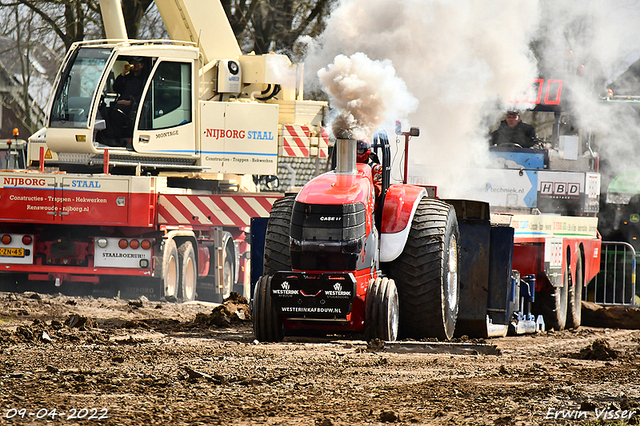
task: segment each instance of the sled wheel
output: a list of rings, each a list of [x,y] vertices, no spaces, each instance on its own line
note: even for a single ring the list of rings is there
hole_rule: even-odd
[[[584,284],[582,265],[582,257],[580,252],[576,260],[576,271],[575,276],[570,276],[568,292],[568,310],[566,324],[566,328],[574,329],[580,327],[581,323],[581,306],[583,286]]]
[[[180,275],[179,274],[180,289],[178,299],[181,302],[186,302],[195,300],[198,272],[193,245],[191,241],[185,241],[180,246],[178,250],[179,265]]]
[[[179,274],[179,260],[177,247],[174,240],[172,239],[166,241],[163,254],[163,269],[162,277],[163,275],[161,297],[164,297],[168,301],[176,301],[178,296]]]
[[[569,285],[568,281],[569,273],[569,268],[568,264],[565,268],[562,287],[554,287],[549,291],[542,291],[536,295],[536,303],[538,310],[543,316],[546,329],[563,330],[565,327],[567,319]]]
[[[272,302],[271,293],[271,276],[262,276],[258,281],[255,288],[253,303],[253,312],[252,312],[254,336],[256,340],[263,342],[280,342],[284,337],[284,327],[280,319]]]
[[[372,280],[367,291],[366,297],[365,316],[365,339],[369,341],[376,338],[386,341],[395,341],[397,338],[399,322],[399,308],[398,293],[394,281],[385,277]]]
[[[419,339],[429,337],[435,337],[442,340],[452,339],[458,312],[459,290],[459,277],[458,272],[459,254],[458,250],[459,230],[455,209],[450,205],[438,199],[423,198],[417,207],[406,244],[400,256],[389,264],[389,274],[395,281],[399,297],[400,309],[400,336]]]
[[[272,275],[279,271],[289,271],[293,268],[291,266],[290,245],[289,241],[290,231],[290,227],[293,205],[295,198],[294,196],[288,196],[278,200],[273,204],[266,229],[263,271],[264,275]]]

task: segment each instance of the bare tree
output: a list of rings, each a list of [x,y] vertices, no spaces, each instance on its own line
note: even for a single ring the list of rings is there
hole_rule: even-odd
[[[322,32],[325,26],[325,21],[337,0],[222,0],[223,6],[234,31],[244,51],[254,51],[260,55],[272,51],[285,51],[295,55],[298,49],[296,43],[302,35],[317,36]]]

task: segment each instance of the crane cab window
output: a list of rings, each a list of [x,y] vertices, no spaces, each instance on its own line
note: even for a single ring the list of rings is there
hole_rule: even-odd
[[[192,87],[191,83],[192,73],[191,63],[169,62],[162,62],[157,66],[143,104],[138,130],[159,130],[192,122]]]

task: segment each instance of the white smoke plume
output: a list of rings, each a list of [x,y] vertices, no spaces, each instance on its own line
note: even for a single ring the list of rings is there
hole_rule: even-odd
[[[617,0],[605,2],[594,0],[581,1],[573,0],[545,1],[539,35],[542,62],[546,68],[554,68],[571,89],[571,109],[578,126],[584,131],[594,135],[594,149],[600,154],[601,170],[603,177],[603,191],[614,176],[631,167],[637,167],[636,154],[640,139],[640,124],[638,120],[638,109],[626,104],[604,102],[598,97],[606,94],[605,89],[640,56],[640,2],[631,0]],[[636,83],[635,87],[615,87],[617,95],[639,95],[640,86]],[[567,50],[572,52],[570,60],[565,59]],[[564,59],[566,67],[558,67]]]
[[[331,63],[336,54],[350,56],[360,51],[376,61],[390,60],[398,75],[406,82],[409,92],[419,100],[419,107],[409,118],[408,125],[420,127],[421,137],[412,140],[409,155],[412,160],[411,171],[431,166],[444,173],[443,180],[460,183],[464,179],[456,169],[461,165],[474,164],[486,149],[486,115],[489,107],[498,99],[507,97],[537,75],[536,63],[527,45],[537,27],[539,14],[537,2],[463,0],[459,1],[429,0],[343,0],[333,13],[319,43],[310,49],[306,62],[307,69],[319,69]],[[396,168],[392,176],[398,181],[402,178]],[[390,122],[403,117],[388,117]],[[500,111],[492,110],[494,117]]]
[[[337,137],[357,139],[371,139],[372,134],[384,123],[386,117],[390,115],[394,118],[404,118],[417,107],[417,100],[407,90],[406,84],[397,76],[394,68],[389,60],[377,61],[371,60],[363,53],[356,53],[349,57],[342,55],[336,56],[333,63],[318,71],[318,76],[325,90],[331,98],[331,106],[338,112],[332,121],[332,132]]]
[[[623,165],[616,155],[631,158],[640,138],[633,119],[624,113],[626,127],[619,122],[620,113],[610,114],[594,94],[603,91],[606,82],[616,77],[637,57],[640,50],[640,2],[630,0],[529,0],[525,1],[501,0],[342,0],[332,14],[326,30],[316,44],[310,45],[305,64],[309,79],[307,85],[317,78],[316,72],[332,63],[337,55],[353,58],[360,51],[373,61],[389,61],[419,105],[404,125],[420,126],[421,136],[411,140],[409,182],[437,184],[440,196],[453,197],[459,194],[458,186],[473,185],[477,180],[478,167],[485,158],[489,130],[508,106],[503,102],[539,75],[543,68],[554,72],[546,78],[562,78],[571,90],[573,115],[578,125],[600,134],[603,141],[599,147],[609,164]],[[386,112],[387,123],[394,122],[393,112]],[[398,181],[402,176],[396,167],[392,177]],[[568,60],[567,50],[573,51],[573,61]],[[611,130],[624,128],[623,132]]]

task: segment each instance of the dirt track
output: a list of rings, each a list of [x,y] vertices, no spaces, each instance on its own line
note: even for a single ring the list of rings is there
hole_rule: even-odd
[[[350,336],[332,336],[325,338],[288,338],[281,344],[254,343],[246,305],[236,301],[214,311],[213,305],[180,305],[156,302],[82,298],[49,295],[0,293],[0,407],[3,424],[111,424],[115,425],[252,424],[311,425],[436,424],[521,425],[544,424],[639,424],[640,415],[640,331],[585,328],[579,330],[490,340],[485,342],[501,351],[499,355],[411,353],[389,352],[389,348],[367,347],[366,342]],[[628,417],[626,421],[615,419],[615,415]]]

